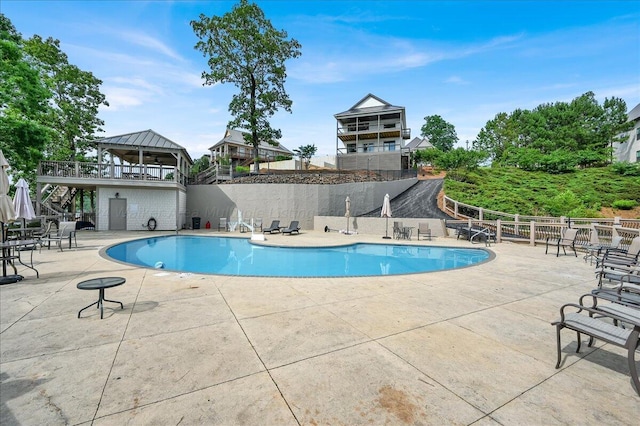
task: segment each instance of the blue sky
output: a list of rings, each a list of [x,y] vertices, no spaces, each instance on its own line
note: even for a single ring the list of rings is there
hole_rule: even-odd
[[[424,117],[437,114],[455,126],[461,145],[474,140],[482,127],[498,113],[533,108],[542,103],[567,101],[592,90],[600,102],[612,95],[626,100],[628,111],[640,102],[640,1],[260,1],[256,1],[276,28],[285,30],[302,44],[302,56],[289,62],[286,89],[293,102],[293,113],[279,112],[271,120],[273,126],[282,130],[282,144],[290,149],[313,143],[321,156],[336,153],[336,122],[333,115],[348,109],[370,92],[394,105],[405,106],[412,137],[419,136]],[[152,129],[185,147],[195,160],[222,138],[229,118],[228,105],[236,88],[231,85],[202,86],[201,73],[207,69],[206,58],[192,47],[198,42],[188,22],[201,15],[221,15],[231,10],[234,1],[56,1],[1,0],[0,9],[25,38],[34,34],[59,39],[71,62],[104,81],[101,88],[111,106],[100,110],[100,117],[106,122],[101,137]]]

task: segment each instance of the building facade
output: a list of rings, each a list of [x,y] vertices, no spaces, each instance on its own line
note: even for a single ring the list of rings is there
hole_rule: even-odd
[[[409,153],[404,145],[404,141],[410,139],[410,130],[406,124],[406,116],[404,107],[392,105],[372,94],[368,94],[348,110],[334,115],[337,121],[336,134],[336,145],[337,165],[338,169],[351,170],[365,169],[370,170],[405,170],[409,168]]]
[[[245,137],[248,133],[239,130],[231,129],[227,129],[223,138],[209,149],[211,153],[211,163],[217,163],[223,158],[228,160],[231,166],[247,166],[254,162],[254,147],[246,142]],[[280,144],[274,145],[261,140],[258,150],[258,156],[262,162],[267,162],[274,161],[280,157],[293,157],[295,154]]]
[[[627,139],[621,143],[614,144],[614,156],[617,161],[634,163],[635,162],[640,162],[640,104],[637,104],[628,114],[628,121],[634,122],[634,127],[627,134]]]

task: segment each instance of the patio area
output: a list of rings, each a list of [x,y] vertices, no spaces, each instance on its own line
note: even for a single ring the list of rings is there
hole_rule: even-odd
[[[558,318],[561,304],[573,302],[596,286],[594,269],[580,257],[544,255],[544,246],[504,243],[490,246],[497,258],[480,266],[450,271],[410,275],[356,278],[263,278],[202,275],[132,267],[103,259],[97,252],[104,246],[134,238],[157,236],[163,233],[79,231],[77,248],[33,253],[40,279],[29,269],[18,267],[25,281],[0,287],[0,425],[114,424],[247,425],[461,424],[466,425],[638,424],[640,399],[631,386],[625,350],[599,342],[575,355],[576,333],[563,330],[563,368],[556,370],[555,328],[549,324]],[[267,235],[267,243],[306,246],[356,242],[386,242],[379,236],[302,231],[297,236]],[[78,311],[97,299],[97,291],[82,291],[75,288],[79,281],[106,276],[125,277],[125,285],[105,290],[107,299],[122,301],[125,308],[106,302],[103,320],[98,309],[87,309],[78,320]],[[473,246],[453,238],[436,238],[432,241],[407,241],[402,244]],[[200,235],[230,235],[203,230],[188,232]]]

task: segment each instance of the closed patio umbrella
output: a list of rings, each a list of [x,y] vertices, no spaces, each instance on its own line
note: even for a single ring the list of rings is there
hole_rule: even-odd
[[[389,194],[385,194],[381,211],[381,217],[385,217],[386,219],[386,226],[384,239],[389,239],[392,238],[388,236],[388,218],[393,216],[392,215],[390,203],[390,199]]]
[[[14,196],[13,204],[17,218],[23,219],[23,228],[26,228],[26,220],[31,220],[36,218],[35,212],[29,194],[29,186],[26,180],[21,177],[16,184],[16,192]]]
[[[6,222],[15,221],[16,216],[13,204],[8,194],[9,188],[9,181],[6,171],[9,167],[9,165],[3,154],[2,150],[0,150],[0,211],[1,241],[5,242],[6,238],[5,237],[4,227]],[[3,272],[3,276],[0,284],[12,283],[20,280],[22,277],[18,275],[7,276],[6,271],[6,264],[8,260],[3,259],[2,264]],[[8,254],[6,250],[10,249],[2,249],[3,258]]]
[[[8,195],[9,187],[9,180],[6,171],[9,167],[9,165],[3,154],[2,150],[0,150],[0,220],[3,224],[3,231],[4,229],[4,223],[16,220],[16,215],[12,201]],[[6,240],[3,232],[2,241]]]
[[[345,202],[345,210],[346,208],[345,216],[347,219],[347,223],[346,234],[349,234],[349,219],[351,215],[350,210],[351,203],[350,200],[349,196],[347,196]]]

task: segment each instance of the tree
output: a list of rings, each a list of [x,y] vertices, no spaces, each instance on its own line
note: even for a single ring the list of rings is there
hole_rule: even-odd
[[[311,158],[315,155],[317,151],[317,147],[314,145],[308,145],[304,146],[300,146],[298,149],[294,149],[293,152],[299,157],[301,162],[304,163],[305,170],[309,170],[310,162]]]
[[[8,18],[0,13],[0,148],[12,166],[11,172],[16,177],[24,177],[31,183],[35,182],[35,172],[39,162],[43,157],[42,153],[52,136],[49,128],[42,124],[45,116],[49,111],[48,100],[51,94],[41,79],[37,69],[33,67],[24,54],[23,49],[22,38]]]
[[[80,70],[77,66],[69,64],[67,55],[60,48],[60,42],[51,38],[44,40],[39,35],[35,35],[25,42],[25,52],[35,60],[44,81],[53,95],[51,100],[52,106],[47,118],[47,123],[54,131],[55,136],[48,148],[48,156],[53,159],[60,160],[70,160],[83,159],[90,148],[97,132],[102,132],[103,120],[98,118],[98,109],[101,105],[108,106],[105,96],[99,90],[102,81],[97,78],[90,72]]]
[[[193,176],[197,175],[197,174],[206,170],[211,166],[211,160],[210,156],[205,154],[197,160],[195,161],[191,167],[190,174]]]
[[[222,16],[207,17],[201,13],[198,21],[191,21],[191,26],[199,40],[194,47],[207,57],[211,71],[202,73],[206,86],[218,83],[233,83],[240,91],[234,95],[229,105],[229,110],[234,118],[229,123],[228,127],[246,129],[245,142],[253,146],[255,171],[258,172],[259,162],[258,148],[261,140],[276,146],[276,140],[281,138],[281,130],[272,128],[268,120],[280,108],[290,112],[292,103],[284,88],[286,73],[285,62],[289,59],[299,57],[301,45],[294,39],[288,39],[285,30],[276,30],[258,6],[245,0],[241,0],[231,11]]]
[[[568,103],[564,102],[542,104],[530,111],[518,109],[509,114],[500,113],[481,130],[473,144],[475,149],[481,149],[488,153],[494,165],[510,165],[528,170],[541,170],[553,173],[563,173],[572,171],[577,167],[586,167],[599,166],[611,162],[612,143],[620,140],[620,136],[634,125],[627,121],[626,106],[624,101],[617,98],[605,99],[604,104],[599,105],[593,92],[587,92]]]
[[[445,152],[451,150],[458,141],[458,138],[454,126],[446,121],[439,115],[425,116],[425,123],[421,129],[421,136],[428,138],[429,142],[436,148]]]

